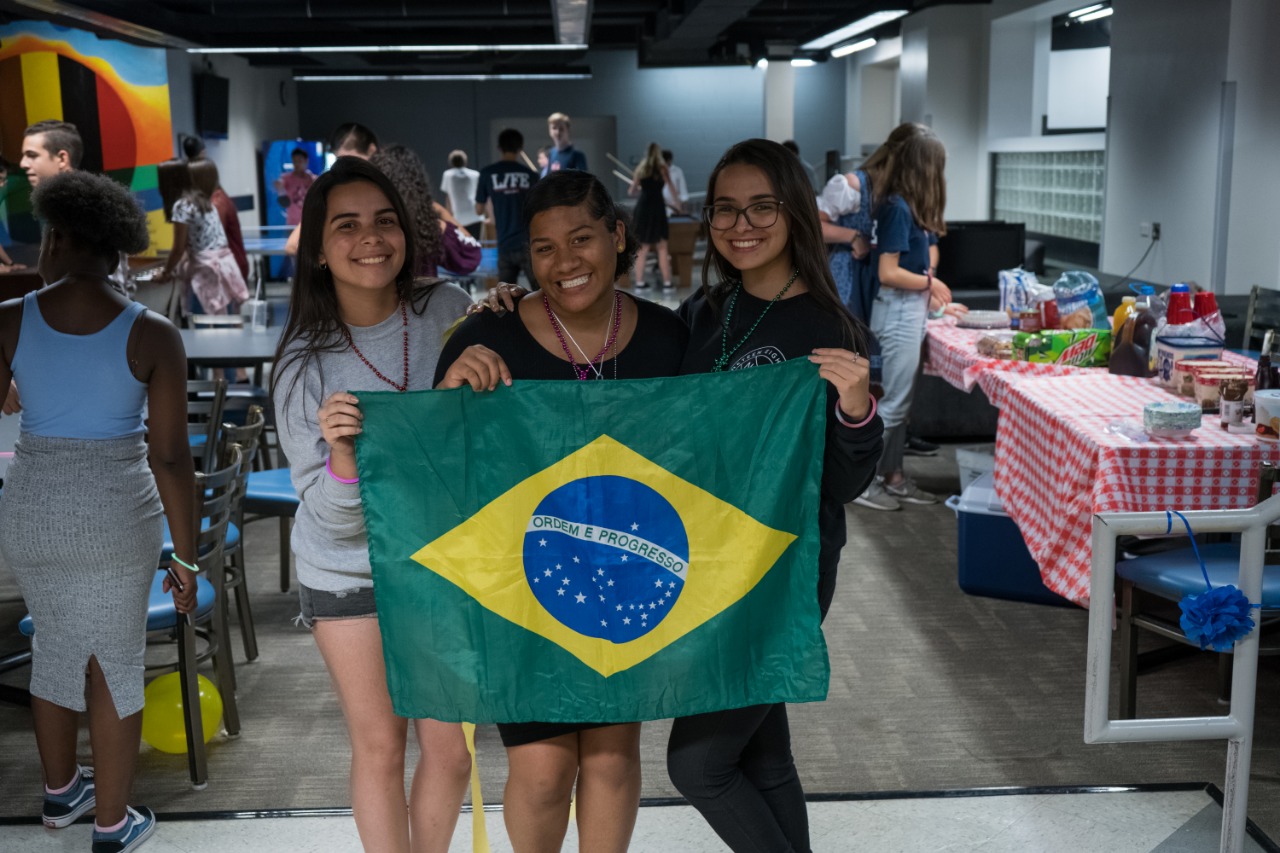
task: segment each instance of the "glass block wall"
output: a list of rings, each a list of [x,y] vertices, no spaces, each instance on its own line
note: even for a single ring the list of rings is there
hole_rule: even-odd
[[[994,154],[993,218],[1025,223],[1027,231],[1094,243],[1100,243],[1102,231],[1104,173],[1104,151],[1097,150],[1068,152],[1003,152]]]

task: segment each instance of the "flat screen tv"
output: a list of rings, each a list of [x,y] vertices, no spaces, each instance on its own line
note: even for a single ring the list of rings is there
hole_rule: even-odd
[[[937,277],[952,289],[980,289],[997,287],[999,271],[1022,266],[1025,256],[1025,224],[1000,221],[962,221],[947,223],[947,233],[938,242],[939,258]]]
[[[195,110],[197,130],[203,137],[226,138],[228,134],[229,110],[229,79],[211,74],[199,74],[194,77]]]

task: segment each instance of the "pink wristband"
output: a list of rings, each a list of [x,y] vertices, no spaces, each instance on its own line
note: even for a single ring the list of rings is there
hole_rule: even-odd
[[[359,477],[353,478],[344,478],[336,475],[331,466],[330,458],[326,457],[325,467],[328,474],[333,480],[343,484],[355,484],[359,482]]]
[[[877,404],[875,396],[870,396],[871,407],[867,416],[861,421],[857,423],[850,423],[845,417],[837,400],[835,406],[835,415],[840,424],[849,428],[859,428],[867,426],[875,416],[877,411]]]

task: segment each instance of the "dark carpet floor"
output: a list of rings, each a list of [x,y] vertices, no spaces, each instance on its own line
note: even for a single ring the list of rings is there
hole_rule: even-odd
[[[850,543],[845,549],[837,597],[825,625],[833,676],[827,702],[791,708],[794,749],[807,792],[927,791],[974,787],[1224,781],[1225,743],[1085,745],[1082,738],[1087,612],[967,596],[956,586],[956,519],[940,504],[890,514],[850,507]],[[250,525],[246,539],[262,657],[237,667],[243,734],[234,740],[220,735],[210,746],[209,787],[197,793],[188,784],[184,758],[142,748],[135,799],[162,811],[248,810],[349,805],[346,783],[348,748],[342,719],[319,655],[306,630],[293,626],[297,599],[276,587],[276,529],[273,520]],[[1273,837],[1280,838],[1280,661],[1262,659],[1249,814]],[[39,769],[28,709],[0,704],[0,816],[36,815],[40,804]],[[1160,668],[1140,680],[1139,708],[1141,715],[1218,714],[1214,658],[1206,653]],[[646,724],[643,744],[645,797],[675,796],[664,769],[667,723]],[[495,731],[487,726],[478,735],[485,800],[500,801],[506,761]],[[20,646],[15,626],[23,611],[7,573],[0,573],[0,654]],[[950,453],[936,459],[908,459],[923,486],[946,492],[958,486]],[[19,670],[0,676],[0,683],[22,685],[28,672]]]

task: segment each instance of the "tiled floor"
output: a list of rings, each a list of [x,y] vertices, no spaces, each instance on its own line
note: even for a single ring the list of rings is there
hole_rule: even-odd
[[[1205,790],[1158,791],[1121,790],[1083,793],[976,793],[959,795],[830,801],[810,803],[812,846],[817,853],[949,851],[983,853],[1174,853],[1217,850],[1221,811]],[[235,849],[239,853],[337,853],[361,850],[351,816],[345,815],[203,820],[163,820],[145,849],[150,853],[208,853]],[[631,850],[641,853],[709,853],[726,849],[691,807],[654,805],[641,808]],[[82,851],[88,848],[90,826],[81,823],[56,832],[32,825],[0,827],[0,849],[36,853]],[[499,811],[485,814],[490,845],[473,847],[472,815],[462,815],[450,851],[510,852]],[[1260,853],[1265,849],[1249,838],[1245,850]],[[564,849],[577,849],[572,826]]]

